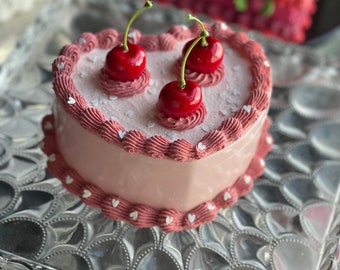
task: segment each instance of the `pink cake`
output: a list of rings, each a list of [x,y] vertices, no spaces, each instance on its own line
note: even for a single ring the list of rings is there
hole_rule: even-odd
[[[147,57],[146,71],[139,79],[126,82],[114,82],[105,77],[103,69],[108,51],[122,41],[122,36],[113,29],[108,29],[96,34],[84,33],[75,43],[65,46],[53,64],[54,84],[56,99],[52,115],[46,116],[42,123],[45,136],[43,150],[48,156],[48,170],[60,179],[68,190],[78,196],[89,205],[101,208],[104,214],[113,219],[127,221],[139,227],[159,226],[166,231],[174,231],[192,228],[214,219],[219,209],[229,206],[251,189],[254,179],[263,173],[265,165],[263,159],[272,144],[272,138],[267,132],[269,124],[267,115],[271,90],[271,80],[270,65],[259,44],[251,40],[243,33],[234,33],[225,23],[216,23],[212,25],[206,24],[206,29],[222,42],[225,53],[221,69],[211,74],[202,74],[186,71],[186,75],[201,84],[206,115],[197,123],[194,116],[175,120],[165,119],[176,126],[170,129],[161,124],[157,105],[159,92],[166,83],[178,79],[178,63],[185,43],[200,34],[200,27],[196,24],[191,27],[177,25],[161,35],[143,35],[136,30],[129,34],[130,42],[138,44],[145,49]],[[177,129],[176,125],[185,125],[184,130]],[[130,92],[127,97],[124,90]]]
[[[245,0],[241,1],[233,0],[202,0],[198,1],[186,0],[159,0],[160,3],[172,4],[183,9],[187,9],[196,14],[206,14],[215,19],[222,20],[229,23],[235,23],[250,29],[255,29],[265,34],[276,37],[283,40],[291,42],[301,43],[305,40],[306,32],[312,24],[312,17],[317,9],[317,0],[257,0],[250,1]],[[238,5],[245,6],[242,8]]]

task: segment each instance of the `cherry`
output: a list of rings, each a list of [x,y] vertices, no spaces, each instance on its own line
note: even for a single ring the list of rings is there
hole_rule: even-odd
[[[202,102],[202,93],[201,89],[197,83],[193,81],[187,80],[185,86],[183,87],[179,85],[178,81],[173,81],[166,84],[162,89],[159,96],[158,104],[158,108],[160,112],[169,117],[176,118],[186,117],[191,115],[198,109]]]
[[[194,47],[187,61],[187,68],[192,71],[195,71],[201,73],[211,73],[215,71],[219,67],[222,62],[224,55],[224,50],[222,45],[220,41],[216,38],[209,36],[206,39],[207,45],[198,44]],[[183,55],[190,46],[194,40],[191,40],[185,44],[183,51]]]
[[[188,16],[188,20],[194,20],[198,22],[201,26],[203,31],[207,32],[207,36],[202,38],[201,43],[196,45],[192,50],[186,64],[189,70],[201,73],[211,73],[215,71],[221,65],[224,55],[224,51],[223,46],[219,40],[214,37],[208,36],[209,34],[205,29],[204,24],[197,18],[189,14]],[[191,39],[193,40],[188,41],[184,47],[182,53],[184,56],[186,52],[195,40],[196,39]]]
[[[139,15],[144,9],[152,7],[152,1],[146,1],[143,7],[136,11],[133,15],[129,21],[125,31],[124,36],[123,44],[117,46],[110,50],[106,57],[106,61],[105,63],[104,70],[111,79],[118,81],[131,81],[139,77],[143,72],[145,68],[146,64],[146,54],[143,48],[136,44],[128,43],[128,37],[129,29],[132,23]]]
[[[190,53],[193,49],[196,44],[203,38],[207,36],[207,31],[202,31],[199,37],[195,39],[186,51],[182,61],[181,70],[181,76],[179,81],[173,81],[166,84],[162,89],[160,93],[157,107],[159,111],[168,117],[177,118],[186,117],[191,115],[201,106],[202,102],[202,91],[200,87],[196,82],[189,80],[185,82],[185,65]]]
[[[141,75],[145,68],[146,64],[146,54],[143,48],[136,44],[127,43],[129,48],[128,50],[125,50],[122,45],[117,46],[114,48],[107,54],[104,69],[107,74],[111,79],[119,81],[129,81],[133,80],[137,78]]]

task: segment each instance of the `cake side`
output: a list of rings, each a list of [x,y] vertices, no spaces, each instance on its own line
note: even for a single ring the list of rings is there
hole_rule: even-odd
[[[97,136],[85,130],[71,117],[66,113],[60,105],[56,104],[54,111],[55,118],[54,123],[56,141],[60,153],[71,168],[77,168],[77,172],[87,183],[96,185],[106,192],[123,198],[132,203],[140,204],[144,203],[156,209],[171,208],[181,211],[188,211],[204,201],[212,200],[223,189],[233,185],[236,179],[246,171],[255,153],[266,117],[267,111],[263,112],[255,124],[248,128],[240,139],[229,144],[223,149],[202,159],[180,162],[169,159],[154,158],[138,154],[130,154],[119,147],[108,143]]]
[[[160,226],[164,231],[176,231],[193,228],[210,221],[215,218],[220,208],[225,208],[235,203],[239,197],[249,192],[253,185],[253,181],[263,173],[265,166],[264,158],[272,146],[273,140],[271,136],[268,132],[270,121],[266,118],[263,125],[257,146],[248,166],[244,172],[235,179],[230,186],[224,188],[214,197],[209,200],[201,202],[193,208],[187,211],[180,211],[171,207],[159,209],[150,206],[149,199],[155,195],[149,192],[145,203],[133,203],[114,193],[110,193],[106,190],[99,187],[98,182],[94,184],[89,182],[87,177],[83,178],[75,169],[70,166],[59,151],[58,145],[55,132],[55,124],[53,114],[45,117],[42,124],[45,136],[43,149],[48,157],[48,167],[50,172],[61,180],[66,189],[80,198],[87,204],[91,206],[101,208],[105,215],[115,220],[121,220],[129,222],[134,225],[140,227]],[[160,177],[156,179],[163,179],[167,172],[156,170]],[[201,179],[206,183],[213,179]],[[131,157],[142,157],[139,155],[128,155]],[[121,154],[127,153],[118,148]],[[139,197],[139,193],[137,189],[137,196],[133,200]],[[91,134],[95,140],[99,138]],[[176,191],[186,191],[180,188]],[[93,158],[92,166],[96,163]],[[183,183],[183,178],[178,179]],[[176,161],[167,160],[171,163]],[[135,178],[139,183],[139,178]],[[199,162],[203,160],[192,161]],[[131,173],[131,165],[129,169]],[[219,179],[215,179],[217,183]],[[193,186],[185,186],[189,188]],[[80,130],[84,131],[81,127]]]

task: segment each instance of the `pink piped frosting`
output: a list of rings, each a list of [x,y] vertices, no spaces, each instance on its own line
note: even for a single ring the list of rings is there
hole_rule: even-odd
[[[165,50],[163,51],[172,50],[175,46],[177,42],[177,41],[176,37],[175,37],[169,33],[164,33],[157,36],[155,35],[143,35],[139,41],[139,45],[143,47],[145,50],[150,52],[160,50]]]
[[[206,114],[206,109],[203,103],[199,106],[199,107],[194,113],[189,116],[180,118],[175,118],[169,117],[164,114],[158,110],[156,110],[155,115],[156,118],[161,125],[169,129],[178,131],[190,129],[198,125],[203,122],[205,114]]]
[[[225,66],[221,65],[217,68],[217,70],[211,73],[201,73],[189,70],[190,69],[185,69],[185,79],[194,81],[200,85],[202,87],[211,86],[216,84],[220,82],[225,75],[224,72],[224,67]],[[181,72],[181,69],[182,59],[178,59],[175,64],[174,67],[175,73],[179,76]]]
[[[118,41],[117,38],[119,34],[118,33],[115,29],[106,29],[96,34],[96,37],[98,41],[98,44],[99,48],[104,49],[108,49],[118,45]]]
[[[109,95],[114,95],[120,97],[125,97],[134,96],[132,95],[143,93],[146,87],[149,85],[150,75],[149,71],[146,68],[142,73],[137,79],[130,81],[122,82],[124,81],[116,81],[109,78],[104,69],[102,69],[99,74],[100,80],[100,85],[103,91]]]
[[[79,48],[81,52],[89,52],[95,48],[98,47],[98,40],[93,33],[85,32],[76,40],[77,45],[78,43],[78,48]]]
[[[191,37],[192,35],[192,29],[189,28],[185,26],[177,25],[175,25],[171,27],[168,32],[172,35],[178,40],[184,40]]]

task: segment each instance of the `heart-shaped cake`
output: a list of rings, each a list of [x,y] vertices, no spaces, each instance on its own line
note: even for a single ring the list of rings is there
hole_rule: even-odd
[[[180,25],[173,26],[168,32],[158,35],[143,35],[136,30],[129,33],[129,42],[141,46],[146,51],[146,68],[138,78],[126,81],[112,80],[105,71],[108,52],[122,42],[123,36],[113,29],[104,30],[96,34],[84,33],[72,44],[65,46],[53,64],[54,84],[56,99],[52,114],[42,120],[45,137],[43,150],[49,157],[48,170],[61,180],[66,188],[91,206],[100,207],[105,215],[113,219],[128,221],[139,227],[159,226],[166,231],[174,231],[192,228],[214,219],[219,209],[229,206],[251,189],[254,179],[263,173],[265,166],[263,159],[272,145],[272,138],[267,132],[269,124],[267,116],[271,91],[271,71],[270,64],[259,44],[249,39],[246,34],[234,32],[224,23],[204,24],[211,36],[219,38],[224,50],[224,56],[220,68],[211,73],[202,73],[186,69],[185,77],[201,85],[204,108],[184,117],[165,116],[158,110],[159,94],[165,84],[178,78],[183,48],[188,41],[198,36],[201,31],[199,24],[188,27]]]

